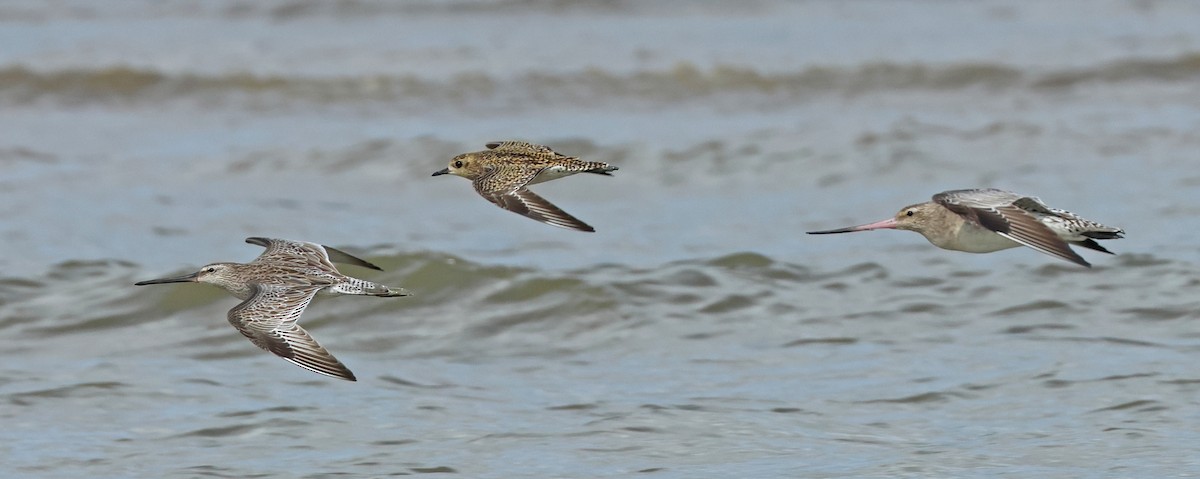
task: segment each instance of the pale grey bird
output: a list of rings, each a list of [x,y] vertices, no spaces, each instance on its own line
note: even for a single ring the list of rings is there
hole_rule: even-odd
[[[356,381],[354,374],[298,325],[297,321],[317,293],[360,295],[387,297],[408,296],[408,292],[402,288],[392,289],[383,285],[343,275],[334,266],[333,261],[381,270],[373,264],[334,248],[310,242],[251,237],[245,242],[266,247],[266,251],[254,260],[244,264],[224,262],[210,264],[191,274],[139,282],[134,285],[188,282],[209,283],[223,288],[243,301],[228,312],[228,321],[254,344],[301,367],[320,374],[351,381]]]

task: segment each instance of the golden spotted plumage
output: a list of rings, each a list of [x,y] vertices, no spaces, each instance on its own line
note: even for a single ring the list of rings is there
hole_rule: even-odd
[[[477,193],[502,208],[550,225],[592,233],[595,229],[527,189],[530,185],[581,173],[592,173],[610,176],[617,168],[606,163],[585,161],[558,153],[546,146],[520,141],[500,141],[486,144],[487,150],[465,153],[451,159],[448,167],[432,175],[450,174],[470,179]]]

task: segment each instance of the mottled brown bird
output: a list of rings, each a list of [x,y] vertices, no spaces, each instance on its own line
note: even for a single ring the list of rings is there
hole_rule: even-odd
[[[560,154],[545,146],[519,141],[500,141],[486,144],[488,150],[466,153],[454,157],[447,168],[435,172],[432,176],[451,174],[472,180],[475,190],[483,197],[502,208],[550,225],[587,232],[594,232],[594,228],[565,212],[543,198],[528,190],[527,186],[580,173],[593,173],[609,176],[618,168],[602,162],[590,162]]]

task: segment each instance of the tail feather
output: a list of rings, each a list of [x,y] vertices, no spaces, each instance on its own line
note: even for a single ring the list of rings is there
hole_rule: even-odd
[[[363,294],[372,296],[383,297],[394,297],[407,296],[411,295],[408,291],[403,288],[398,288],[392,289],[385,285],[373,283],[365,283],[362,288]]]
[[[1123,238],[1123,231],[1118,229],[1107,231],[1097,231],[1095,230],[1082,232],[1080,234],[1089,238],[1103,240]]]
[[[365,295],[381,297],[393,297],[408,296],[412,294],[403,288],[389,288],[388,286],[354,278],[346,278],[346,280],[339,283],[331,288],[333,292],[350,295]]]
[[[607,176],[614,176],[610,173],[619,169],[618,167],[612,166],[606,166],[597,168],[585,171],[588,173],[592,173]]]
[[[404,288],[391,289],[386,286],[378,285],[380,289],[372,290],[366,294],[379,297],[392,297],[411,296],[412,294]]]

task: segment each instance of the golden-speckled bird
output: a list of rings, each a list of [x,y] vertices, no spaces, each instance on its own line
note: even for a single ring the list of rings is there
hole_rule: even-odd
[[[487,150],[461,154],[451,159],[448,167],[436,172],[431,176],[450,174],[470,179],[477,193],[502,208],[550,225],[587,232],[595,232],[594,228],[565,212],[526,188],[530,185],[581,173],[593,173],[609,176],[618,168],[602,162],[591,162],[560,154],[545,146],[519,141],[500,141],[486,144]]]

